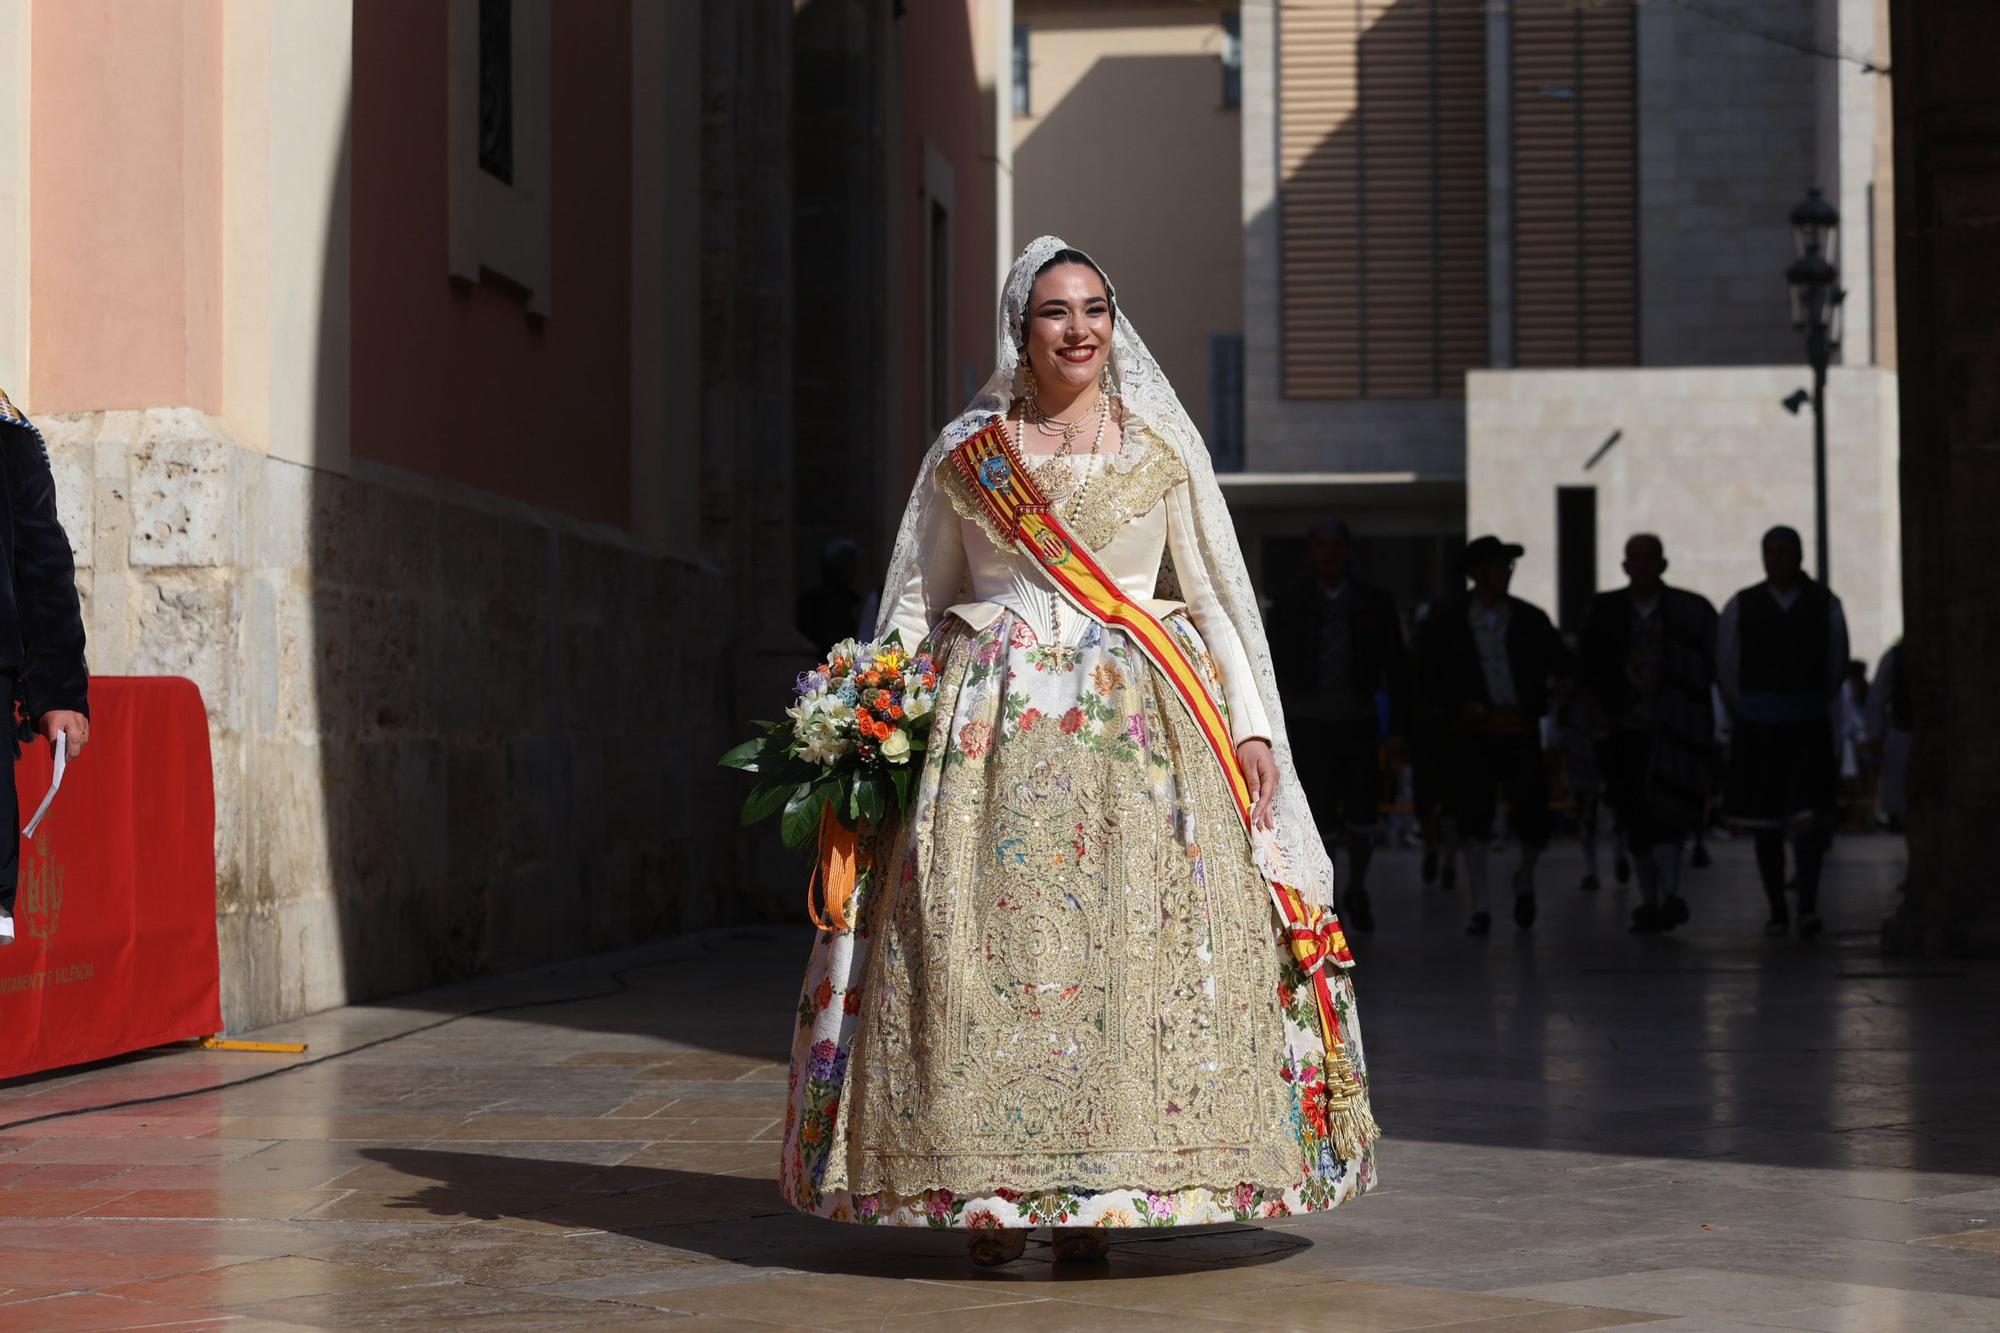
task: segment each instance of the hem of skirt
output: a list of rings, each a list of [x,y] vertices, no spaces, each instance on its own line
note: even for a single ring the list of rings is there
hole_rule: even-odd
[[[1211,1190],[1199,1187],[1161,1192],[1126,1187],[1084,1195],[1076,1212],[1051,1211],[1050,1192],[1022,1194],[1017,1201],[994,1195],[972,1196],[941,1208],[927,1204],[924,1196],[911,1196],[888,1209],[877,1203],[857,1209],[854,1196],[844,1193],[828,1196],[815,1206],[807,1206],[788,1196],[785,1201],[799,1213],[839,1223],[868,1226],[944,1230],[1025,1230],[1054,1227],[1152,1230],[1281,1220],[1302,1214],[1331,1211],[1372,1191],[1377,1185],[1371,1163],[1356,1179],[1329,1186],[1315,1177],[1286,1187],[1253,1188],[1256,1198],[1247,1204],[1236,1199],[1236,1190]],[[1173,1202],[1171,1215],[1147,1207],[1149,1199]],[[1133,1196],[1121,1203],[1117,1196]]]

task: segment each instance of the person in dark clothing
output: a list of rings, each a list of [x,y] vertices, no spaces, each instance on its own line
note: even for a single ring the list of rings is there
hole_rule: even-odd
[[[1723,806],[1727,819],[1753,832],[1760,877],[1771,909],[1766,936],[1779,939],[1791,930],[1785,894],[1787,833],[1791,833],[1797,872],[1799,938],[1808,941],[1823,929],[1817,906],[1822,858],[1837,815],[1837,696],[1850,654],[1841,600],[1802,572],[1802,543],[1795,529],[1777,526],[1764,536],[1761,551],[1768,579],[1732,596],[1721,615],[1717,637],[1717,682],[1731,721],[1730,761]]]
[[[1624,565],[1630,586],[1595,596],[1587,611],[1580,648],[1580,677],[1609,725],[1601,760],[1643,896],[1632,917],[1632,930],[1643,934],[1669,930],[1690,917],[1679,887],[1682,845],[1704,816],[1714,749],[1713,690],[1717,616],[1712,604],[1696,593],[1667,586],[1662,579],[1668,565],[1660,538],[1640,533],[1627,540]]]
[[[1429,707],[1449,726],[1450,804],[1464,849],[1473,911],[1467,932],[1486,936],[1492,924],[1486,895],[1486,860],[1495,810],[1495,788],[1505,786],[1512,828],[1521,845],[1521,859],[1514,878],[1514,919],[1521,928],[1531,927],[1537,915],[1533,871],[1549,835],[1549,792],[1539,724],[1550,708],[1550,681],[1570,675],[1570,658],[1545,612],[1507,592],[1522,548],[1485,535],[1467,545],[1463,568],[1472,585],[1469,594],[1440,603],[1427,619],[1418,650],[1420,691]]]
[[[1448,892],[1455,887],[1459,837],[1451,812],[1449,793],[1451,719],[1442,717],[1420,690],[1415,690],[1406,735],[1411,776],[1411,796],[1422,839],[1421,882]],[[1426,603],[1416,609],[1411,635],[1413,680],[1422,679],[1421,648],[1425,640],[1424,628],[1437,603]]]
[[[89,736],[88,674],[85,658],[85,635],[76,587],[72,549],[57,515],[53,477],[44,440],[29,420],[0,392],[0,480],[4,480],[4,504],[0,504],[0,556],[7,577],[0,579],[0,672],[9,678],[12,697],[31,734],[43,736],[74,758],[81,754]],[[19,839],[11,835],[0,839],[0,945],[12,944],[19,868]],[[6,763],[0,807],[17,808],[13,763]]]
[[[1407,654],[1392,598],[1385,591],[1351,577],[1349,530],[1339,519],[1327,518],[1309,531],[1310,579],[1270,618],[1273,663],[1292,734],[1299,779],[1322,830],[1340,829],[1349,854],[1349,868],[1339,908],[1346,922],[1359,932],[1373,930],[1373,912],[1366,886],[1384,780],[1381,759],[1385,731],[1390,750],[1397,748],[1409,707]],[[1387,727],[1378,712],[1377,695],[1387,698]]]

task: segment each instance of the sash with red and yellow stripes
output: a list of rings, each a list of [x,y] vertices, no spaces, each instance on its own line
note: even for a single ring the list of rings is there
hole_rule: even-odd
[[[950,457],[960,479],[992,523],[1036,563],[1061,595],[1091,619],[1122,629],[1160,672],[1189,712],[1221,768],[1248,834],[1254,801],[1226,722],[1200,671],[1176,637],[1157,618],[1129,596],[1066,529],[1015,450],[999,418],[957,447]],[[1274,880],[1266,880],[1294,957],[1312,983],[1326,1054],[1327,1109],[1336,1147],[1347,1160],[1359,1154],[1380,1133],[1369,1115],[1365,1092],[1347,1054],[1328,968],[1351,968],[1353,959],[1336,915],[1328,908],[1307,902],[1295,888]]]

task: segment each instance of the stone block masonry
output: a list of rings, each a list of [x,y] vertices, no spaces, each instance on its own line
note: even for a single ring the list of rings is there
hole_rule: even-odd
[[[699,781],[731,738],[724,710],[688,705],[717,695],[729,668],[727,581],[717,572],[649,554],[614,534],[563,523],[529,507],[457,495],[383,468],[349,477],[273,459],[233,441],[218,422],[190,408],[46,418],[62,518],[77,553],[94,672],[188,675],[207,701],[216,774],[219,917],[225,1021],[236,1030],[445,980],[522,967],[736,918],[774,916],[791,905],[741,891],[732,784]]]

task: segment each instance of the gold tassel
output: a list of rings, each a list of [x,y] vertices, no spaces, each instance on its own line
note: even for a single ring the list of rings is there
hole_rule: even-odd
[[[1365,1088],[1342,1049],[1336,1043],[1327,1052],[1326,1085],[1327,1115],[1331,1140],[1338,1155],[1345,1161],[1358,1160],[1381,1136],[1382,1131],[1372,1115]]]

